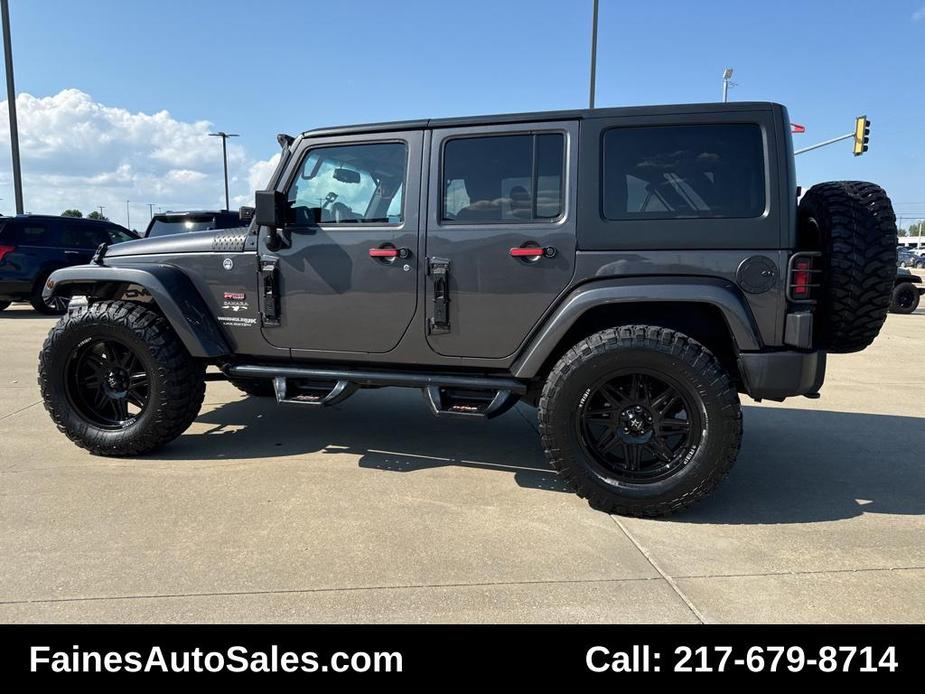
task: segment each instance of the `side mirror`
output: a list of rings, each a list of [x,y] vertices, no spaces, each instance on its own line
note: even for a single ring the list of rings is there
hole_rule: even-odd
[[[256,191],[255,199],[254,217],[258,225],[278,229],[285,225],[288,200],[285,193],[277,191]]]

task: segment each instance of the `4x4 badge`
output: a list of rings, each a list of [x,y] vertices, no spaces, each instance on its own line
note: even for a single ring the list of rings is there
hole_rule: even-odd
[[[232,270],[234,266],[234,261],[230,258],[225,258],[223,261],[223,268],[226,270]]]

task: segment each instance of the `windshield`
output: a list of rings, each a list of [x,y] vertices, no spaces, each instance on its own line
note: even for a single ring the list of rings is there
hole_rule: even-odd
[[[109,238],[109,243],[114,244],[133,240],[137,238],[137,236],[131,234],[124,230],[114,227],[108,227],[105,231]]]
[[[166,219],[155,218],[152,222],[146,235],[148,238],[168,235],[188,232],[210,230],[215,228],[215,224],[214,217]]]

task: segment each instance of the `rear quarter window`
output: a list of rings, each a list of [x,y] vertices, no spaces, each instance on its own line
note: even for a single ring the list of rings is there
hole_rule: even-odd
[[[761,128],[757,124],[731,123],[704,125],[675,125],[611,128],[603,133],[602,215],[607,220],[621,220],[713,218],[752,218],[762,216],[766,207],[766,195],[764,146]]]

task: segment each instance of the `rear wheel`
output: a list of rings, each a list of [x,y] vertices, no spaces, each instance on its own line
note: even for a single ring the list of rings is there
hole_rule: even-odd
[[[39,383],[46,408],[59,429],[78,445],[100,455],[127,456],[150,452],[179,436],[197,416],[204,394],[204,367],[191,357],[163,317],[139,305],[121,301],[108,301],[94,304],[67,315],[51,331],[39,356]]]
[[[909,314],[915,311],[920,302],[920,294],[916,286],[909,282],[905,282],[896,286],[893,291],[890,309],[891,312],[903,314]]]
[[[10,306],[12,302],[8,301],[0,301],[0,311],[4,310]]]
[[[581,341],[559,360],[546,382],[538,407],[542,438],[548,460],[590,505],[605,511],[634,516],[659,516],[687,507],[713,490],[730,470],[736,458],[741,438],[741,413],[736,389],[718,360],[704,346],[678,332],[655,326],[634,325],[605,330]]]

